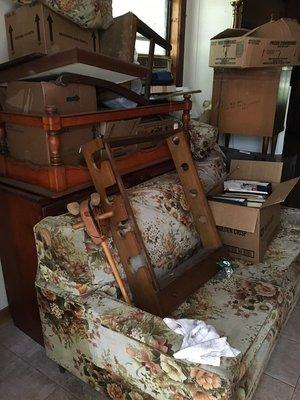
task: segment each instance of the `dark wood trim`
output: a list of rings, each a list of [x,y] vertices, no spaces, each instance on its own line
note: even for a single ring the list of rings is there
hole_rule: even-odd
[[[170,38],[172,49],[170,54],[172,59],[172,72],[174,76],[175,82],[177,86],[182,86],[183,82],[184,53],[185,43],[186,10],[187,2],[186,0],[172,0],[171,7]]]
[[[10,310],[9,312],[9,307],[7,307],[1,310],[0,311],[0,325],[6,322],[11,319]]]
[[[76,48],[48,55],[22,64],[6,68],[0,71],[0,83],[7,83],[7,82],[30,77],[53,69],[76,63],[80,63],[116,72],[122,74],[140,78],[146,78],[149,72],[147,68],[136,64],[130,63],[110,57]]]
[[[0,111],[0,122],[12,122],[16,124],[39,127],[43,127],[46,131],[55,125],[55,129],[59,129],[68,127],[79,126],[112,121],[124,120],[147,116],[172,113],[172,112],[184,110],[185,101],[171,101],[160,104],[156,104],[128,109],[119,109],[85,113],[80,113],[73,115],[59,115],[55,120],[51,117],[51,124],[49,121],[49,117],[45,116],[44,117],[25,114],[20,114],[8,113]]]
[[[64,194],[87,185],[88,187],[91,183],[89,172],[85,167],[61,165],[59,146],[60,144],[60,137],[59,132],[62,132],[62,128],[91,125],[103,122],[126,120],[146,116],[166,114],[176,111],[184,111],[184,115],[189,112],[190,103],[188,99],[184,101],[172,101],[160,104],[138,107],[130,109],[124,109],[103,111],[73,115],[58,115],[51,106],[47,106],[48,114],[41,116],[36,116],[4,113],[0,111],[0,123],[11,122],[18,124],[37,126],[41,126],[48,135],[48,140],[51,159],[51,166],[38,166],[20,161],[15,160],[5,153],[5,134],[3,130],[0,136],[0,150],[5,154],[0,154],[0,176],[6,178],[30,184],[34,193],[44,194],[50,197],[58,197],[58,194]]]

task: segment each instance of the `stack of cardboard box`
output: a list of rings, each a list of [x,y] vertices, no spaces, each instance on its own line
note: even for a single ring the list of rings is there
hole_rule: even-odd
[[[210,66],[215,68],[212,102],[212,110],[211,123],[219,128],[219,133],[248,135],[270,137],[279,133],[284,129],[284,120],[288,101],[291,72],[291,66],[300,64],[300,25],[296,20],[288,19],[280,19],[263,25],[251,31],[243,29],[229,29],[224,31],[212,38],[210,52]]]
[[[288,19],[281,19],[263,25],[251,31],[243,29],[228,29],[212,38],[211,43],[209,65],[214,68],[211,123],[218,127],[220,133],[258,136],[271,138],[283,130],[289,95],[289,89],[292,66],[300,64],[300,25],[296,20]],[[262,260],[269,244],[274,236],[279,226],[280,212],[280,203],[284,201],[297,182],[297,178],[281,183],[283,162],[239,160],[231,160],[230,173],[230,179],[261,181],[272,183],[273,192],[261,208],[253,208],[213,201],[209,202],[223,242],[228,248],[230,253],[233,257],[242,258],[252,262],[258,262]],[[222,193],[222,185],[212,193],[213,194]]]
[[[210,200],[209,203],[223,243],[228,249],[232,257],[245,259],[251,262],[261,262],[268,247],[279,227],[280,217],[280,205],[286,198],[297,183],[300,178],[295,178],[281,183],[283,166],[283,162],[258,161],[244,160],[231,160],[230,171],[229,175],[231,179],[268,182],[272,184],[272,193],[263,204],[261,208],[254,208],[231,204],[222,203],[217,201]],[[222,184],[210,193],[214,195],[222,192],[223,186]]]
[[[83,29],[74,23],[59,15],[40,3],[36,3],[31,5],[20,7],[5,15],[6,31],[8,43],[9,57],[11,60],[26,56],[34,53],[49,54],[69,49],[75,47],[81,48],[93,52],[99,53],[99,42],[97,30]]]

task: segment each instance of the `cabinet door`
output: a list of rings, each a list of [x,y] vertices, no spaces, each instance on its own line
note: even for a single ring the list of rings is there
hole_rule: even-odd
[[[42,219],[47,216],[59,215],[65,213],[67,203],[75,201],[80,201],[91,193],[91,189],[89,189],[71,194],[62,198],[54,199],[47,198],[0,184],[0,256],[8,299],[10,311],[16,326],[37,342],[43,344],[42,332],[37,303],[35,287],[35,279],[37,268],[37,259],[35,241],[33,231],[33,227]]]

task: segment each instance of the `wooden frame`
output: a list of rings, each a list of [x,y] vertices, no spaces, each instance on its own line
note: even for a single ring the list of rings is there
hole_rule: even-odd
[[[186,108],[183,113],[183,129],[174,130],[159,147],[164,158],[172,158],[182,184],[194,221],[196,229],[200,237],[203,247],[188,260],[179,265],[169,276],[162,281],[157,279],[148,253],[128,198],[122,177],[128,170],[127,160],[121,164],[114,156],[111,146],[113,142],[110,138],[96,139],[83,146],[82,150],[96,189],[100,196],[102,211],[111,215],[110,224],[111,232],[127,277],[134,299],[135,305],[149,312],[163,317],[167,315],[210,278],[214,276],[218,269],[217,263],[226,253],[222,245],[203,187],[192,158],[187,134],[191,104],[190,100],[186,97]],[[151,137],[143,137],[135,136],[123,138],[123,146],[136,140],[138,142],[155,140],[155,134]],[[135,169],[141,169],[148,165],[144,158],[135,157],[136,162]],[[94,160],[94,153],[105,152],[106,156],[99,163]],[[118,192],[111,200],[108,195],[110,187],[118,187]],[[131,229],[121,230],[128,222]],[[154,163],[160,163],[162,159],[155,159]]]
[[[137,78],[146,79],[149,74],[149,69],[145,67],[132,63],[127,62],[103,55],[76,48],[48,55],[25,62],[21,64],[12,62],[7,64],[6,68],[0,70],[0,83],[4,83],[21,79],[27,79],[52,75],[59,75],[61,72],[55,72],[63,67],[64,72],[69,72],[66,68],[70,65],[75,65],[83,64],[87,67],[91,68],[95,71],[106,70],[116,73],[121,78],[120,82],[124,82],[133,78]],[[76,73],[73,69],[71,72]],[[95,76],[100,78],[102,76]]]
[[[172,72],[177,86],[182,86],[183,84],[184,53],[185,43],[185,36],[186,16],[187,0],[170,0],[171,4],[170,11],[170,17],[169,38],[172,48],[170,55],[172,59]]]
[[[37,116],[0,112],[0,172],[1,180],[13,185],[14,181],[25,182],[31,185],[31,190],[36,193],[52,198],[62,196],[74,191],[83,189],[92,185],[89,170],[85,167],[67,166],[62,164],[60,156],[60,145],[62,132],[64,128],[97,124],[104,122],[124,120],[160,114],[167,114],[177,111],[184,111],[185,115],[189,113],[189,102],[186,98],[184,101],[175,101],[157,105],[144,106],[131,109],[113,110],[73,115],[58,115],[54,107],[48,106],[44,116]],[[51,162],[50,166],[39,166],[15,160],[10,157],[7,145],[5,123],[10,122],[17,124],[43,128],[48,134],[48,143]],[[148,166],[154,165],[156,158],[162,156],[162,163],[168,161],[167,157],[164,158],[162,149],[145,150],[142,157],[148,161]],[[128,164],[128,174],[132,173],[135,168],[135,160],[133,157]]]

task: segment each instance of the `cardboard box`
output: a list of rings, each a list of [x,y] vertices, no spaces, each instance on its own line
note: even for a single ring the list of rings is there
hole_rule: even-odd
[[[213,92],[212,101],[211,124],[218,127],[220,133],[224,133],[259,136],[270,137],[284,130],[285,115],[288,102],[290,87],[290,83],[292,67],[285,67],[283,68],[235,69],[223,68],[218,68],[214,70]]]
[[[252,152],[231,148],[226,147],[224,146],[220,146],[225,156],[228,161],[229,166],[231,160],[250,160],[255,161],[282,162],[282,171],[281,180],[284,181],[294,178],[296,175],[296,168],[298,156],[296,155],[287,156],[283,155],[273,155],[269,154],[265,155],[261,154],[261,152]]]
[[[60,114],[73,114],[85,112],[93,112],[97,111],[96,91],[94,87],[85,85],[75,84],[71,84],[67,86],[58,86],[51,82],[27,82],[17,81],[8,84],[5,106],[5,112],[39,115],[44,115],[46,105],[52,105],[56,106]],[[50,161],[47,134],[44,130],[38,127],[33,127],[15,124],[16,123],[6,123],[7,137],[7,142],[10,156],[18,160],[30,162],[39,165],[49,165]],[[94,135],[92,126],[82,126],[62,131],[61,140],[61,156],[64,165],[78,165],[82,163],[83,158],[79,151],[81,145],[93,139]]]
[[[229,204],[213,201],[209,201],[214,217],[215,221],[224,244],[228,249],[231,257],[245,259],[252,262],[257,262],[262,261],[265,253],[279,226],[280,218],[280,203],[284,201],[300,178],[292,179],[281,183],[281,179],[283,163],[279,162],[256,161],[240,160],[232,160],[230,170],[230,179],[258,180],[272,183],[273,191],[261,208],[254,208]],[[210,193],[214,194],[222,192],[223,186]]]
[[[276,21],[272,21],[258,27],[250,31],[243,29],[228,29],[220,33],[211,39],[209,66],[214,67],[236,67],[240,68],[255,67],[285,66],[292,65],[299,65],[300,61],[300,54],[299,50],[300,42],[300,26],[296,19],[292,19],[283,18]]]
[[[20,7],[13,11],[5,15],[6,32],[7,36],[9,55],[10,60],[34,53],[50,54],[76,47],[84,49],[93,52],[99,52],[99,43],[97,30],[90,30],[84,29],[52,11],[40,3],[33,3],[35,4]]]

